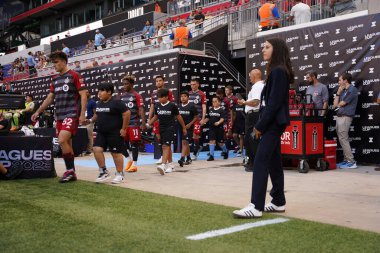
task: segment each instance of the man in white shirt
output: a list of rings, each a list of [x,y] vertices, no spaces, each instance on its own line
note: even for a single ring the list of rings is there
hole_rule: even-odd
[[[254,154],[256,150],[258,142],[254,140],[251,136],[251,134],[259,116],[260,101],[261,97],[261,93],[264,87],[264,83],[262,80],[262,72],[258,69],[254,69],[249,73],[250,81],[252,85],[246,101],[244,99],[238,100],[238,105],[245,105],[245,111],[246,115],[245,124],[245,139],[246,155],[248,158],[248,162],[246,163],[245,170],[248,171],[253,171]]]
[[[293,21],[294,20],[296,25],[298,24],[310,22],[311,18],[311,12],[310,7],[306,4],[302,3],[302,1],[300,0],[294,0],[295,4],[292,8],[288,19],[289,21]]]

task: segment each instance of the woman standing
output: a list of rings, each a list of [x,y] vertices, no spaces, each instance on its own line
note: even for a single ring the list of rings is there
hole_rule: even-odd
[[[284,175],[281,160],[281,136],[289,122],[289,109],[288,105],[289,99],[288,93],[290,83],[294,82],[294,74],[291,65],[288,47],[283,39],[273,38],[266,41],[262,50],[264,60],[268,62],[266,70],[267,74],[266,84],[262,92],[259,119],[253,131],[256,139],[261,138],[254,161],[254,169],[251,198],[251,202],[247,207],[233,212],[234,216],[240,218],[250,218],[261,217],[263,211],[268,212],[285,212]],[[268,178],[269,174],[273,186],[270,195],[273,197],[271,203],[265,205],[265,201]]]

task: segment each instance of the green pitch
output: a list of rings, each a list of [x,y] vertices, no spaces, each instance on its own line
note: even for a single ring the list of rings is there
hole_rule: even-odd
[[[186,240],[186,236],[256,221],[275,218],[277,216],[265,214],[262,219],[248,220],[240,220],[232,218],[233,208],[117,187],[86,182],[59,184],[56,179],[37,180],[0,181],[0,252],[116,252],[275,252],[380,252],[380,234],[295,219],[284,223],[255,228],[223,236],[197,241]]]

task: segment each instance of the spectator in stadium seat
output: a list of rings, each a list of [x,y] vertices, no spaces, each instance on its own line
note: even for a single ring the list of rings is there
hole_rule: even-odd
[[[62,52],[64,52],[69,58],[70,54],[70,50],[65,43],[62,43],[62,49],[63,47]]]
[[[75,68],[72,69],[77,72],[81,70],[80,62],[79,61],[75,61]]]
[[[147,20],[143,29],[142,34],[142,39],[143,37],[146,41],[146,44],[150,44],[151,40],[151,39],[154,35],[154,27],[149,20]]]
[[[113,14],[112,10],[109,10],[108,12],[108,16],[114,15]]]
[[[170,36],[170,39],[173,40],[173,48],[180,48],[184,47],[187,48],[189,44],[189,39],[193,38],[192,37],[192,34],[189,28],[187,28],[185,20],[181,19],[179,22],[180,27],[179,27],[172,29],[172,32]]]
[[[203,23],[205,19],[205,15],[201,12],[203,11],[202,7],[198,7],[198,11],[196,15],[194,16],[194,20],[193,18],[195,25],[196,23],[196,28],[200,28],[199,29],[203,28]]]
[[[193,20],[197,13],[195,9],[193,10],[192,10],[191,14],[187,17],[187,21],[189,22],[193,21]]]
[[[329,4],[330,8],[332,8],[334,12],[335,16],[338,16],[347,14],[355,12],[357,9],[356,5],[355,0],[330,0]]]
[[[96,61],[93,61],[92,63],[92,67],[98,67],[99,65],[100,64]]]
[[[86,51],[89,52],[93,51],[94,49],[94,41],[90,40],[89,39],[86,45]]]
[[[294,0],[295,4],[291,9],[290,15],[288,18],[289,21],[294,21],[296,25],[298,24],[307,23],[311,21],[311,13],[310,6],[304,3],[303,4],[301,0]]]
[[[99,30],[97,28],[96,32],[94,40],[95,40],[94,48],[96,51],[98,47],[101,46],[103,49],[106,48],[106,42],[105,37],[101,34]]]
[[[262,31],[265,31],[278,28],[280,27],[280,23],[279,21],[280,17],[278,9],[276,5],[273,0],[267,0],[267,4],[266,2],[258,11],[260,23]]]
[[[29,69],[29,75],[32,76],[36,74],[37,73],[36,71],[37,63],[36,63],[33,55],[32,52],[29,52],[28,54],[27,61]]]

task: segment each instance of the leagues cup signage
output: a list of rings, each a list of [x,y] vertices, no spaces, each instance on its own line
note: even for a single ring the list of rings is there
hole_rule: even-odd
[[[295,84],[300,92],[305,92],[308,85],[305,81],[306,72],[310,70],[317,71],[319,81],[327,86],[329,90],[329,111],[326,122],[328,131],[327,139],[337,139],[335,124],[336,116],[332,109],[333,95],[338,87],[338,78],[341,73],[348,72],[352,74],[354,80],[352,84],[359,90],[360,94],[355,116],[349,132],[352,147],[355,158],[358,162],[380,163],[380,132],[379,128],[380,118],[380,108],[376,101],[380,88],[380,13],[327,24],[273,34],[246,41],[247,55],[247,73],[254,68],[258,68],[264,71],[266,63],[262,60],[261,50],[266,39],[273,37],[279,37],[285,40],[290,50],[290,54],[296,77]],[[338,157],[342,154],[341,148],[338,148]]]
[[[52,137],[8,137],[0,137],[0,161],[6,168],[11,170],[16,168],[23,167],[23,172],[17,178],[48,178],[57,176],[56,175],[54,164],[52,146]]]

